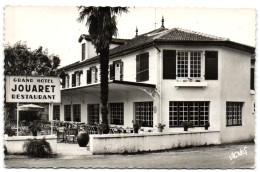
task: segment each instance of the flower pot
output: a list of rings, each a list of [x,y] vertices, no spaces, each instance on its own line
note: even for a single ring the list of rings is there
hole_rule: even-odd
[[[37,131],[32,131],[32,135],[35,136],[37,136]]]
[[[184,131],[188,131],[188,127],[184,127]]]
[[[138,130],[138,128],[134,128],[134,133],[138,133],[139,128]]]
[[[162,132],[164,130],[162,128],[158,128],[158,132]]]
[[[86,147],[89,141],[89,134],[87,132],[83,131],[81,132],[79,132],[77,136],[77,141],[80,147]]]
[[[208,130],[208,127],[205,127],[205,130]]]

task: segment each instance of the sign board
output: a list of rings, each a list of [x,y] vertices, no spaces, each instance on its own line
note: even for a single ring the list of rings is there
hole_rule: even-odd
[[[33,76],[32,76],[6,76],[6,101],[9,102],[24,102],[45,103],[60,103],[61,101],[60,86],[60,78],[58,77]]]

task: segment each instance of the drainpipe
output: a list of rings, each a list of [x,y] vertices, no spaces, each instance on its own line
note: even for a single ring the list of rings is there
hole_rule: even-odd
[[[160,123],[162,123],[162,106],[161,108],[162,100],[161,95],[162,91],[161,93],[162,87],[161,89],[162,85],[162,60],[161,51],[155,43],[152,45],[158,50],[159,54],[159,67],[160,65],[159,72],[159,78],[160,92],[158,95],[159,95],[159,99],[160,113]]]

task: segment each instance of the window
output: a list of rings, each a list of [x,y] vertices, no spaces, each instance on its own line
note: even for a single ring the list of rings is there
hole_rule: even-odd
[[[135,102],[135,122],[142,125],[144,127],[153,127],[153,102]]]
[[[112,64],[108,67],[110,67],[110,80],[123,80],[123,62],[120,60],[116,61],[114,61],[113,64]]]
[[[124,125],[124,103],[110,103],[110,116],[111,122],[110,122],[111,124],[120,125]]]
[[[74,72],[76,73],[76,86],[80,86],[81,84],[81,76],[83,73],[82,69],[81,71]]]
[[[53,120],[60,120],[60,105],[54,105],[53,108]]]
[[[64,105],[64,111],[65,117],[65,121],[71,121],[71,105]]]
[[[193,123],[193,126],[198,126],[196,127],[204,126],[206,122],[209,122],[209,102],[180,102],[170,101],[169,104],[169,126],[172,127],[181,127],[183,122],[185,121],[189,121]]]
[[[88,70],[87,71],[87,84],[96,83],[97,81],[97,68],[96,67],[92,67]]]
[[[86,44],[84,42],[82,45],[82,61],[85,60],[85,52]]]
[[[227,124],[225,125],[230,126],[237,126],[242,125],[242,107],[243,103],[241,102],[226,102],[226,118]]]
[[[73,106],[73,121],[80,122],[81,122],[81,108],[80,104],[76,104],[74,105]]]
[[[183,51],[179,51],[177,54],[177,77],[181,79],[182,78],[201,78],[201,56],[202,52],[198,51],[189,52]]]
[[[89,104],[88,107],[88,120],[90,125],[94,125],[95,123],[99,123],[99,104]]]
[[[76,85],[76,73],[72,74],[72,87],[75,87]]]
[[[138,82],[142,81],[146,81],[149,80],[149,53],[142,53],[144,54],[137,55],[136,58],[136,81]]]

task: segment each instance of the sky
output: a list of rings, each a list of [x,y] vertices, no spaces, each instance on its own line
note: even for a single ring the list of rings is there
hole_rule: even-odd
[[[176,27],[221,37],[228,38],[233,41],[252,46],[255,46],[255,37],[256,11],[253,9],[232,9],[192,8],[176,8],[132,7],[127,14],[123,14],[117,17],[118,27],[118,38],[134,38],[136,27],[138,27],[139,34],[145,33],[161,26],[162,15],[164,18],[164,24],[166,28],[172,28]],[[12,45],[18,41],[25,41],[30,48],[35,49],[41,46],[48,49],[49,54],[53,54],[58,55],[61,59],[61,66],[67,65],[80,60],[81,56],[81,47],[78,39],[81,34],[87,34],[87,28],[84,23],[77,22],[78,14],[77,6],[58,7],[36,6],[7,6],[5,9],[5,44],[9,43]]]

